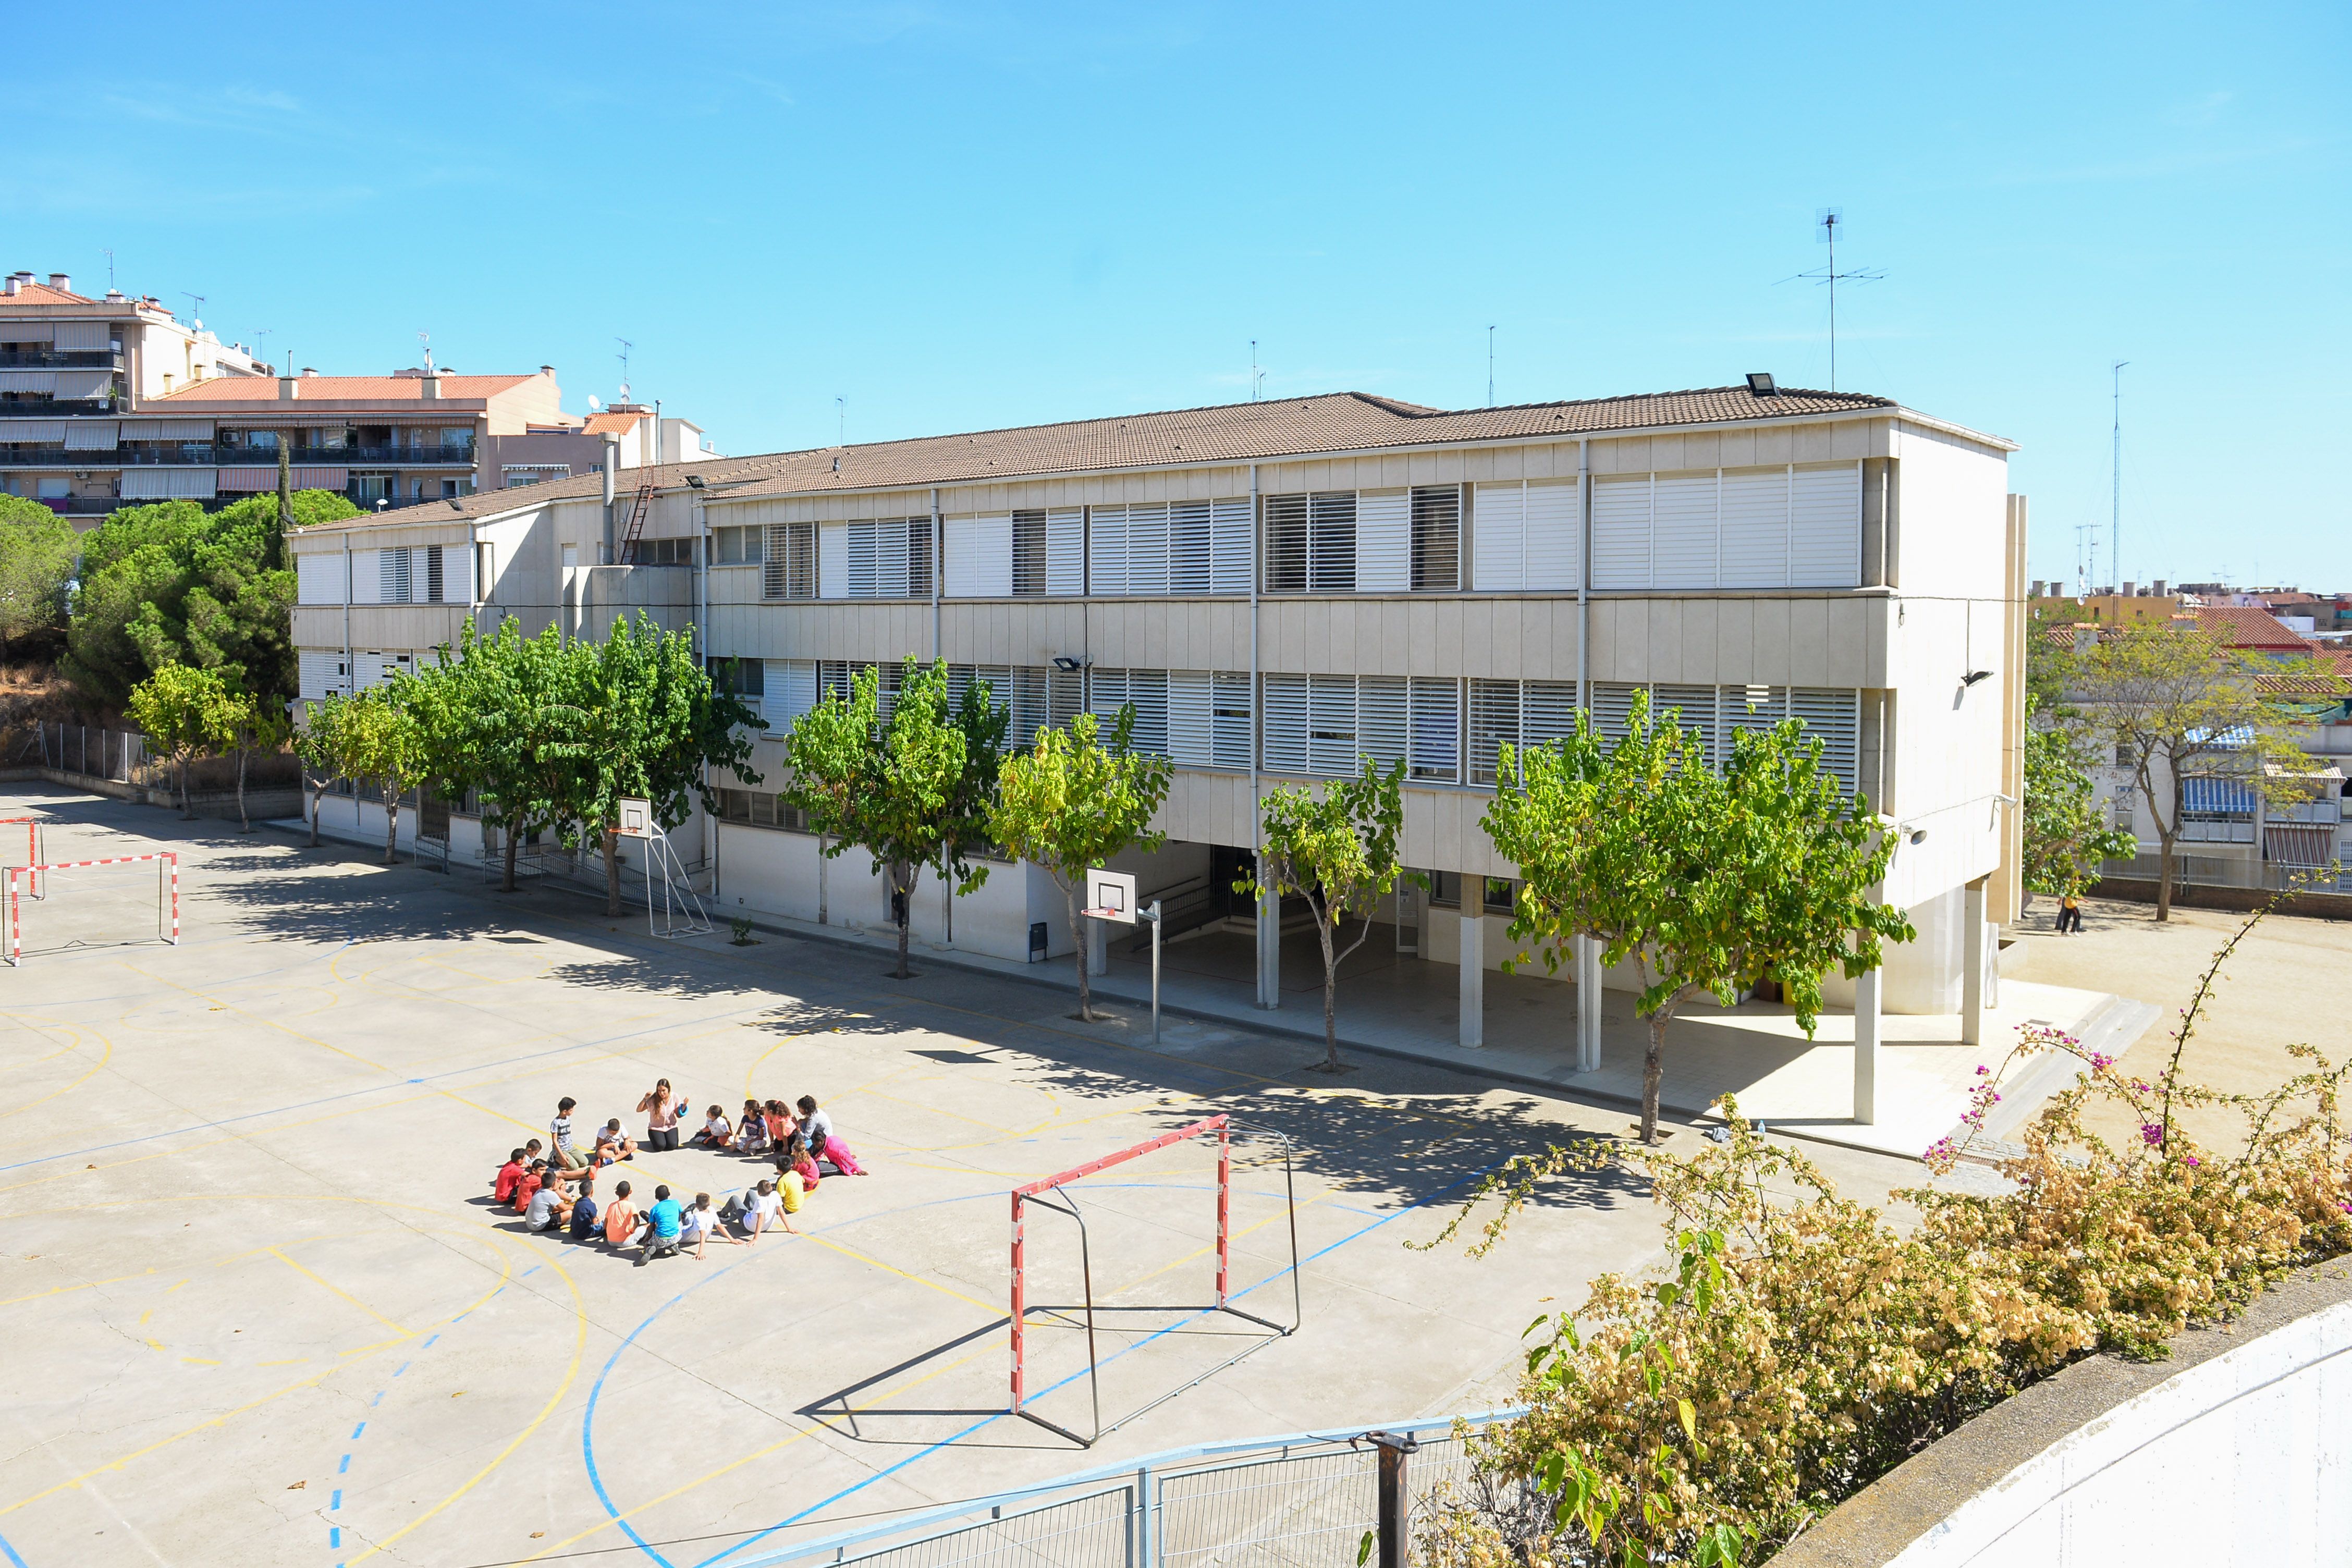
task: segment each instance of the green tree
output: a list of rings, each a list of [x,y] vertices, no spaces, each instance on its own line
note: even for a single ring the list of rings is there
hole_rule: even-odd
[[[46,506],[22,498],[0,494],[0,646],[13,655],[61,644],[68,626],[68,592],[79,553],[78,535],[70,524]]]
[[[1359,779],[1330,783],[1319,791],[1286,785],[1266,795],[1262,807],[1263,842],[1256,855],[1256,869],[1235,883],[1236,891],[1303,897],[1314,916],[1325,968],[1324,1013],[1327,1055],[1316,1069],[1335,1074],[1344,1069],[1336,1041],[1336,984],[1339,965],[1368,940],[1373,910],[1404,874],[1396,856],[1402,818],[1401,759],[1385,774],[1367,757]],[[1349,914],[1360,915],[1363,923],[1354,942],[1339,946],[1339,930]]]
[[[322,700],[308,703],[308,712],[291,735],[293,748],[302,765],[310,830],[310,846],[316,848],[320,842],[319,820],[321,796],[326,784],[347,773],[342,763],[341,731],[341,719],[350,699],[340,694],[331,694]]]
[[[2133,833],[2113,826],[2104,814],[2086,768],[2085,746],[2078,730],[2042,712],[2037,700],[2029,698],[2023,762],[2022,847],[2024,885],[2032,892],[2054,897],[2075,896],[2098,877],[2104,860],[2132,858],[2138,850]]]
[[[2105,630],[2065,661],[2061,679],[2086,740],[2127,769],[2158,837],[2158,922],[2168,921],[2189,778],[2218,774],[2282,801],[2295,797],[2313,764],[2289,737],[2308,720],[2291,702],[2266,696],[2259,676],[2305,672],[2305,662],[2264,660],[2222,644],[2195,627],[2148,624]]]
[[[123,508],[81,539],[82,568],[62,670],[98,704],[124,702],[130,689],[169,663],[218,669],[232,686],[286,702],[297,695],[296,659],[289,629],[296,574],[269,562],[280,535],[276,496],[241,500],[209,514],[193,500]],[[292,497],[297,521],[305,526],[358,514],[348,500],[329,491],[303,491]]]
[[[226,743],[237,759],[236,789],[241,833],[253,832],[246,806],[246,789],[249,760],[256,755],[274,755],[286,745],[293,731],[289,716],[272,700],[240,691],[229,693],[224,714],[226,723]]]
[[[761,776],[748,769],[752,745],[745,727],[757,724],[759,716],[731,693],[716,689],[696,651],[693,633],[667,633],[642,609],[634,626],[626,617],[617,618],[604,644],[588,654],[583,678],[591,742],[588,757],[593,768],[580,820],[601,839],[606,875],[608,915],[621,913],[621,895],[617,853],[618,801],[642,797],[651,804],[655,825],[666,832],[685,822],[697,800],[715,817],[719,805],[708,781],[713,768],[727,768],[744,784],[757,784]]]
[[[1508,934],[1534,946],[1555,973],[1575,936],[1597,939],[1605,966],[1631,961],[1643,986],[1636,1011],[1648,1021],[1641,1127],[1643,1142],[1654,1142],[1666,1031],[1677,1008],[1704,992],[1728,1005],[1760,980],[1776,978],[1809,1038],[1818,1021],[1822,974],[1834,965],[1853,978],[1880,965],[1882,941],[1908,941],[1915,932],[1904,914],[1872,897],[1893,852],[1877,818],[1818,763],[1822,745],[1792,720],[1767,732],[1740,731],[1723,773],[1710,771],[1697,736],[1672,721],[1652,723],[1645,698],[1637,697],[1626,736],[1612,743],[1593,733],[1582,714],[1572,736],[1525,751],[1499,748],[1499,788],[1482,822],[1499,853],[1517,866],[1522,879]]]
[[[1000,771],[997,797],[989,813],[989,835],[1006,853],[1044,868],[1064,892],[1076,952],[1081,1020],[1092,1020],[1085,935],[1078,912],[1087,872],[1130,847],[1157,851],[1166,836],[1149,827],[1171,786],[1172,771],[1168,759],[1133,751],[1134,707],[1122,705],[1106,742],[1095,714],[1078,713],[1067,730],[1040,728],[1029,751],[1009,754]]]
[[[396,837],[402,796],[429,775],[429,754],[423,728],[401,700],[415,677],[405,677],[385,687],[361,691],[344,703],[337,728],[344,772],[356,781],[374,784],[386,811],[387,830],[383,864],[396,864]]]
[[[217,671],[173,663],[161,668],[130,691],[126,712],[149,742],[169,759],[179,781],[184,820],[194,817],[188,781],[189,765],[195,757],[232,741],[240,714],[240,700]]]
[[[453,796],[475,792],[483,824],[502,835],[503,891],[514,892],[520,844],[538,832],[566,830],[589,812],[595,772],[589,678],[593,649],[566,641],[554,626],[528,639],[510,616],[486,637],[468,619],[455,647],[440,648],[435,663],[412,677],[404,697],[420,729],[430,782]]]
[[[891,894],[897,932],[898,976],[907,978],[911,903],[921,872],[929,868],[962,897],[984,884],[988,868],[968,858],[977,843],[974,805],[987,798],[982,774],[994,760],[987,731],[1001,733],[1001,721],[990,713],[984,689],[978,709],[984,729],[977,735],[965,727],[976,715],[971,700],[951,712],[947,700],[945,662],[924,667],[909,657],[887,719],[880,717],[879,669],[860,670],[847,693],[829,688],[814,709],[797,719],[785,744],[790,773],[783,798],[807,814],[810,827],[826,839],[824,855],[834,859],[854,847],[867,851]]]

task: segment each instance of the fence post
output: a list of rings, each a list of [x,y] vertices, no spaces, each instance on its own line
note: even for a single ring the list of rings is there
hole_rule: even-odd
[[[1408,1568],[1410,1499],[1407,1457],[1420,1447],[1415,1436],[1381,1432],[1367,1433],[1364,1439],[1376,1446],[1378,1456],[1378,1568]]]
[[[1156,1517],[1158,1492],[1156,1473],[1148,1463],[1137,1470],[1137,1520],[1132,1537],[1134,1568],[1157,1568],[1160,1548]]]

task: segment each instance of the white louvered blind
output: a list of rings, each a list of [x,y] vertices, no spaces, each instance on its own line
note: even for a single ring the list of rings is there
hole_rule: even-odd
[[[1578,586],[1580,569],[1580,521],[1578,481],[1570,479],[1482,483],[1475,487],[1471,525],[1474,542],[1471,589],[1497,592],[1571,590]]]
[[[849,524],[843,521],[824,521],[818,525],[817,574],[817,596],[825,599],[842,599],[850,596],[850,563],[848,547]]]
[[[1004,597],[1013,595],[1013,520],[1010,512],[949,518],[946,521],[945,593],[951,597]]]
[[[1790,585],[1803,587],[1849,587],[1861,583],[1861,464],[1857,462],[1825,468],[1798,468],[1791,474],[1790,520]]]
[[[1218,594],[1246,595],[1250,590],[1254,567],[1252,547],[1254,526],[1252,501],[1247,498],[1227,498],[1211,501],[1211,525],[1213,543],[1212,591]]]
[[[298,603],[307,605],[340,605],[345,602],[345,555],[338,552],[297,554]]]
[[[1087,672],[1088,710],[1096,715],[1103,733],[1108,734],[1124,706],[1131,706],[1136,713],[1132,744],[1137,751],[1160,755],[1169,755],[1169,672],[1156,669],[1096,669]]]
[[[1076,596],[1085,594],[1086,538],[1085,533],[1085,510],[1080,507],[1048,509],[1045,515],[1045,595],[1056,596]]]
[[[1653,531],[1650,587],[1661,589],[1713,588],[1718,584],[1717,476],[1711,474],[1656,476],[1653,490]]]
[[[403,547],[383,549],[378,552],[379,561],[378,602],[387,604],[405,604],[413,602],[414,573],[411,549]]]
[[[1461,584],[1462,485],[1414,487],[1411,500],[1411,587],[1415,591],[1454,591]]]
[[[1409,684],[1409,777],[1425,782],[1450,783],[1458,780],[1460,764],[1460,684],[1448,678],[1413,678]]]
[[[1265,676],[1264,764],[1271,772],[1333,777],[1358,777],[1366,758],[1384,768],[1405,760],[1409,777],[1424,782],[1452,782],[1457,769],[1456,686],[1453,680],[1381,677],[1310,676],[1274,672]]]
[[[348,664],[339,650],[301,650],[298,655],[299,697],[314,701],[320,700],[332,694],[348,694],[352,689]]]
[[[1253,717],[1248,676],[1241,672],[1191,670],[1167,671],[1167,688],[1169,756],[1181,766],[1243,770],[1249,767]]]
[[[763,694],[761,701],[764,731],[780,735],[789,733],[796,721],[817,706],[819,667],[814,659],[763,660]]]
[[[1824,743],[1821,767],[1838,777],[1848,795],[1859,786],[1859,692],[1852,689],[1792,688],[1762,684],[1709,687],[1664,684],[1651,686],[1596,681],[1593,689],[1593,724],[1596,733],[1610,739],[1622,738],[1629,727],[1628,717],[1635,693],[1648,690],[1653,723],[1663,723],[1668,712],[1678,712],[1681,728],[1700,732],[1702,749],[1713,767],[1720,768],[1730,757],[1738,733],[1766,731],[1793,716]]]
[[[1592,537],[1593,587],[1603,589],[1642,589],[1651,587],[1651,478],[1645,475],[1594,480]]]
[[[814,598],[816,592],[816,525],[811,521],[768,525],[764,531],[762,596],[768,599]]]
[[[929,519],[922,518],[853,521],[846,525],[846,596],[893,598],[929,596],[930,583]]]
[[[1471,587],[1478,591],[1516,591],[1527,587],[1526,552],[1526,487],[1522,481],[1482,483],[1475,486],[1473,511],[1474,543]]]
[[[1356,588],[1367,593],[1404,593],[1412,586],[1412,552],[1411,497],[1405,489],[1359,491],[1355,503]]]
[[[1470,783],[1493,786],[1498,780],[1499,747],[1504,743],[1519,744],[1519,683],[1514,680],[1474,679],[1469,682],[1468,740]]]
[[[1316,492],[1308,497],[1307,587],[1310,592],[1354,592],[1357,584],[1357,497],[1354,491]]]
[[[1786,468],[1759,471],[1727,471],[1723,475],[1720,523],[1721,586],[1731,588],[1775,588],[1790,584],[1789,475]]]
[[[1796,688],[1790,695],[1791,714],[1804,723],[1809,733],[1823,742],[1820,765],[1840,780],[1846,795],[1855,794],[1859,784],[1859,692],[1853,689]]]
[[[1303,774],[1308,772],[1307,677],[1302,674],[1268,672],[1262,675],[1263,706],[1263,759],[1265,769],[1279,773]]]

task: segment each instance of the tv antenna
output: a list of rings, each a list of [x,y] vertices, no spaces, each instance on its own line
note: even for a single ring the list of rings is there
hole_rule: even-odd
[[[2093,579],[2095,574],[2095,563],[2097,526],[2095,522],[2078,524],[2074,528],[2077,537],[2077,592],[2079,595],[2087,595],[2091,591]]]
[[[1818,208],[1814,226],[1817,241],[1829,247],[1827,266],[1797,274],[1780,281],[1784,282],[1808,279],[1829,288],[1830,341],[1830,366],[1829,391],[1836,391],[1836,287],[1842,281],[1859,284],[1884,279],[1885,274],[1883,268],[1866,268],[1840,272],[1836,264],[1835,243],[1845,224],[1841,207]]]
[[[2118,360],[2110,364],[2113,382],[2113,428],[2111,441],[2111,510],[2110,544],[2115,572],[2119,584],[2123,579],[2120,552],[2120,371],[2131,363]]]
[[[1257,361],[1258,340],[1250,340],[1251,358],[1250,397],[1253,402],[1260,400],[1265,373],[1259,368]]]
[[[630,357],[634,345],[630,340],[617,337],[614,340],[621,345],[620,352],[616,356],[621,363],[622,374],[619,388],[621,401],[628,401],[630,397]]]
[[[432,354],[430,348],[430,333],[426,331],[420,331],[416,333],[423,346],[424,361],[424,370],[427,375],[435,374]]]
[[[835,398],[837,417],[837,446],[845,446],[845,396],[837,395]]]
[[[255,356],[257,360],[262,357],[265,345],[264,340],[273,332],[274,329],[258,329],[255,334]],[[291,367],[289,359],[289,370],[290,374]]]
[[[192,300],[192,328],[202,328],[201,310],[207,297],[183,290],[184,296]]]
[[[111,248],[102,247],[102,253],[107,257],[109,283],[109,293],[115,292],[117,287],[116,283],[115,253]]]
[[[1495,404],[1495,338],[1496,327],[1490,323],[1488,330],[1488,367],[1486,405],[1491,408]]]

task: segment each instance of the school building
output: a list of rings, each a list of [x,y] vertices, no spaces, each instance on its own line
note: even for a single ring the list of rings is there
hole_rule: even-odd
[[[1431,878],[1383,907],[1378,941],[1459,975],[1462,1043],[1479,1041],[1484,975],[1506,958],[1509,877],[1477,823],[1493,789],[1496,745],[1563,734],[1580,707],[1602,731],[1620,728],[1638,690],[1727,752],[1736,731],[1796,717],[1823,740],[1828,765],[1890,819],[1897,846],[1884,893],[1920,931],[1852,1001],[1862,1030],[1881,1012],[1980,1016],[2000,927],[2017,915],[2026,509],[2005,484],[2009,442],[1867,395],[1777,388],[1762,375],[1723,388],[1456,412],[1349,393],[649,468],[472,496],[305,531],[295,541],[303,696],[364,686],[452,641],[467,617],[599,637],[615,616],[646,608],[668,627],[698,626],[713,667],[762,713],[758,789],[724,788],[719,820],[686,823],[673,836],[721,911],[875,929],[891,919],[881,884],[856,854],[827,863],[780,800],[783,735],[823,690],[864,666],[945,658],[955,682],[986,681],[1023,736],[1082,711],[1136,706],[1139,741],[1175,763],[1162,851],[1122,863],[1168,910],[1170,938],[1255,942],[1259,1005],[1276,1004],[1282,917],[1229,891],[1256,842],[1257,800],[1276,784],[1354,774],[1361,756],[1407,763],[1404,860]],[[1071,952],[1062,893],[1034,868],[1003,864],[968,899],[927,882],[911,913],[916,941],[1019,961]],[[1598,1052],[1599,992],[1614,978],[1561,990],[1563,1047]],[[462,860],[490,849],[463,803],[434,803],[422,820]],[[382,840],[381,809],[348,797],[328,802],[328,820]]]

